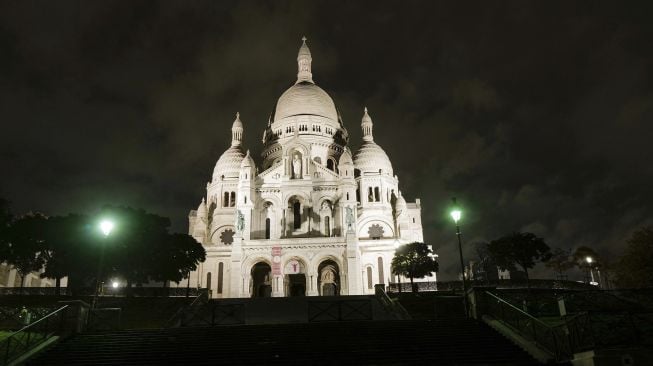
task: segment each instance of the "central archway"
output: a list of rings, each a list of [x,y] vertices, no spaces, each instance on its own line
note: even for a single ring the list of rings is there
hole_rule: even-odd
[[[253,297],[271,297],[272,288],[271,285],[271,269],[270,265],[264,262],[258,262],[252,267],[251,274],[251,284],[252,282],[251,295]]]
[[[338,296],[340,293],[340,284],[339,269],[338,265],[335,261],[328,259],[320,263],[318,267],[318,291],[321,296]]]

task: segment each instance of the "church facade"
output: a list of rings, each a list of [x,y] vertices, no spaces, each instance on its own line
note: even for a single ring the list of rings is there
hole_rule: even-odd
[[[298,68],[297,81],[281,95],[263,133],[262,162],[258,165],[243,145],[245,126],[238,113],[231,129],[232,137],[231,145],[218,160],[199,207],[189,213],[189,234],[205,246],[207,258],[190,277],[190,285],[209,289],[212,298],[350,295],[373,294],[375,284],[394,282],[390,267],[395,248],[402,244],[423,240],[420,199],[408,204],[400,192],[398,178],[387,155],[374,139],[372,118],[365,108],[361,123],[363,142],[355,153],[350,150],[348,133],[331,97],[313,81],[311,53],[304,38],[297,57]]]

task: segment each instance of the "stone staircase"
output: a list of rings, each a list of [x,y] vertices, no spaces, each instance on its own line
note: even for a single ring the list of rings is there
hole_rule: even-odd
[[[63,341],[26,363],[32,365],[156,365],[275,364],[292,365],[299,364],[322,365],[378,365],[383,364],[402,365],[409,364],[432,365],[534,365],[539,364],[526,353],[484,324],[474,320],[458,319],[433,321],[421,320],[401,321],[385,320],[381,321],[321,322],[297,324],[241,325],[226,326],[177,328],[158,330],[130,330],[79,334]]]

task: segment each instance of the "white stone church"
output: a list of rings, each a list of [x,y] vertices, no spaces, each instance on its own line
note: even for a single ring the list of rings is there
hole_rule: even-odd
[[[386,153],[374,140],[372,119],[366,108],[361,123],[363,142],[353,155],[348,145],[348,133],[332,98],[314,82],[311,70],[312,56],[304,38],[297,57],[298,68],[297,81],[281,95],[263,133],[262,163],[258,165],[243,145],[245,126],[238,113],[231,129],[232,143],[217,161],[205,195],[197,209],[189,213],[189,233],[206,248],[207,258],[190,277],[190,285],[209,289],[212,298],[353,295],[374,293],[374,284],[395,282],[390,267],[395,248],[402,244],[423,240],[420,200],[408,204],[400,192],[398,178]],[[186,286],[186,280],[177,286]]]

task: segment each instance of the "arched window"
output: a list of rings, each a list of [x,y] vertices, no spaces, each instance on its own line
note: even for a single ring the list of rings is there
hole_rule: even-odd
[[[372,269],[372,268],[368,266],[367,269],[367,285],[368,289],[372,289],[373,287]]]
[[[327,162],[327,169],[334,171],[334,163],[333,159],[328,159]]]
[[[247,204],[247,196],[244,196],[244,203]]]
[[[384,284],[384,274],[383,259],[382,257],[378,257],[378,268],[379,282],[380,284]]]
[[[223,207],[228,207],[229,205],[229,192],[225,192],[224,194],[223,201]]]
[[[379,202],[380,200],[380,196],[379,187],[375,187],[374,190],[374,197],[376,202]]]
[[[360,193],[360,189],[357,188],[356,191],[356,200],[359,204],[361,202]]]
[[[206,288],[210,290],[211,288],[211,274],[209,271],[206,276]]]
[[[324,218],[325,228],[325,234],[328,238],[329,237],[331,236],[330,231],[330,218],[329,216],[325,216]]]
[[[218,282],[217,293],[220,294],[223,292],[223,274],[224,270],[223,268],[224,266],[222,262],[220,262],[218,266]]]
[[[301,206],[300,202],[296,201],[293,205],[293,216],[294,220],[293,224],[294,229],[299,229],[301,226]]]
[[[368,202],[373,202],[374,200],[374,196],[373,189],[372,187],[368,187]]]
[[[231,192],[230,197],[230,202],[229,206],[232,207],[236,206],[235,205],[236,199],[236,194],[235,192]]]
[[[346,195],[346,200],[349,200],[349,192],[347,192]]]
[[[265,239],[270,239],[270,233],[271,225],[270,218],[266,218],[265,223]]]

